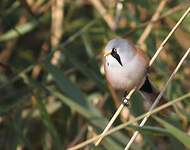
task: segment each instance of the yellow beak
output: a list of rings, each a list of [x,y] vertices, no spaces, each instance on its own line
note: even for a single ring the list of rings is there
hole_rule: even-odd
[[[104,56],[107,56],[111,54],[110,52],[106,52],[105,51]]]

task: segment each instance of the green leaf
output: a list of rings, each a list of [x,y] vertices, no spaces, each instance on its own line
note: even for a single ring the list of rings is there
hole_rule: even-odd
[[[0,42],[2,42],[13,39],[13,38],[17,38],[19,36],[27,33],[31,31],[37,27],[38,27],[39,24],[37,20],[35,20],[35,19],[31,21],[24,24],[20,25],[17,27],[14,28],[16,29],[12,29],[8,31],[0,36]],[[49,16],[44,16],[40,18],[39,21],[42,22],[43,22],[49,18]]]
[[[84,116],[95,129],[100,131],[100,128],[102,132],[108,122],[107,120],[103,118],[103,117],[100,113],[85,97],[81,90],[73,84],[70,80],[65,77],[63,72],[56,67],[50,64],[51,63],[47,63],[45,64],[48,70],[54,78],[56,83],[60,88],[67,96],[66,96],[61,93],[56,91],[49,88],[49,92],[53,95],[60,99],[60,100],[66,104],[71,108],[79,113]],[[107,149],[112,150],[118,149],[123,149],[121,143],[125,144],[129,139],[125,136],[119,132],[114,134],[114,138],[117,140],[114,140],[109,137],[108,137],[103,140],[103,144]],[[131,146],[136,149],[140,149],[134,144]]]
[[[168,135],[169,133],[167,130],[162,128],[150,126],[145,126],[141,127],[135,126],[128,126],[127,129],[130,130],[136,131],[137,130],[141,133],[146,134],[148,134],[153,135],[151,134],[160,135]]]
[[[54,146],[54,148],[57,150],[61,150],[62,148],[61,140],[60,139],[58,135],[58,133],[56,129],[53,124],[53,123],[50,118],[50,116],[47,111],[42,102],[36,99],[38,109],[40,113],[40,117],[44,124],[47,128],[50,133],[51,137],[52,135],[52,139]]]
[[[108,89],[106,85],[105,87],[104,81],[98,69],[98,72],[97,70],[93,70],[87,67],[80,62],[76,57],[77,56],[75,56],[70,53],[66,51],[65,54],[70,57],[68,57],[69,61],[73,66],[79,70],[80,70],[80,72],[88,78],[89,78],[96,83],[97,87],[103,91],[106,92],[104,91],[108,91]]]
[[[13,126],[16,136],[18,137],[15,137],[15,140],[21,139],[25,146],[30,150],[34,150],[34,148],[33,148],[30,140],[25,136],[24,131],[22,128],[23,128],[22,125],[22,120],[23,122],[22,117],[22,111],[18,111],[20,112],[17,112],[15,116],[14,116],[12,121],[11,119],[11,122],[9,126],[11,125],[12,128]],[[14,143],[17,144],[14,146],[17,146],[18,143]]]
[[[81,34],[82,39],[85,46],[85,49],[87,53],[89,58],[93,58],[94,54],[93,51],[92,46],[89,39],[88,34],[84,32],[85,33]]]
[[[171,134],[181,142],[187,147],[190,148],[190,136],[189,136],[185,133],[172,125],[163,120],[158,117],[154,116],[153,118],[166,128],[170,134]]]
[[[39,82],[33,81],[35,80],[29,78],[25,75],[23,73],[22,77],[24,81],[32,90],[35,95],[35,97],[34,99],[37,105],[38,110],[40,115],[40,117],[43,123],[48,130],[52,138],[53,144],[54,149],[59,150],[63,149],[62,148],[61,140],[60,139],[57,131],[52,121],[51,120],[50,116],[47,111],[44,104],[40,100],[44,98],[44,96],[47,92],[47,90],[41,85],[37,83]],[[42,91],[43,89],[43,93]]]
[[[183,108],[176,106],[178,110],[179,109],[180,112],[185,116],[188,121],[190,121],[190,113],[185,110],[187,109],[181,109]]]
[[[63,72],[58,69],[58,68],[54,66],[49,63],[46,64],[48,65],[46,65],[50,73],[51,73],[55,80],[57,84],[66,94],[68,96],[72,99],[78,104],[82,106],[85,106],[88,110],[89,108],[88,104],[85,98],[83,93],[74,85],[70,82],[71,81],[63,76],[65,76]]]

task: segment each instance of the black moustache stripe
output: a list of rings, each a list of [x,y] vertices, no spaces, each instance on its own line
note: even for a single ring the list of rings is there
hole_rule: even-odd
[[[122,67],[123,66],[121,62],[120,56],[115,52],[113,51],[112,50],[111,54],[119,63]]]

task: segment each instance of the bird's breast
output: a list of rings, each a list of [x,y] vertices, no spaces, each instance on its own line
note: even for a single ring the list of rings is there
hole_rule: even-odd
[[[135,87],[136,86],[140,85],[146,74],[147,70],[147,66],[148,64],[141,59],[140,60],[137,54],[131,61],[127,61],[125,64],[124,62],[122,67],[119,63],[116,63],[114,59],[110,58],[112,57],[106,59],[105,64],[106,62],[105,66],[106,76],[109,81],[113,87],[120,90],[124,90],[128,91]]]

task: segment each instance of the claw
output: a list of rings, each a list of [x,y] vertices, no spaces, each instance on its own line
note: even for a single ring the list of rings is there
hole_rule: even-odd
[[[127,100],[125,96],[122,101],[122,102],[124,105],[124,106],[128,107],[129,105],[128,98]]]

